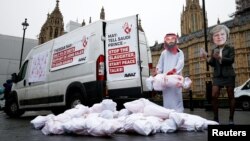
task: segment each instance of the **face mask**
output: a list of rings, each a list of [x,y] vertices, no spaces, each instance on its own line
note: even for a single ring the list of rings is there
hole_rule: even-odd
[[[170,34],[166,34],[166,36],[164,38],[164,48],[167,49],[171,49],[172,50],[175,46],[176,48],[177,42],[177,36],[173,33],[168,33]]]
[[[170,49],[174,48],[176,45],[176,41],[174,42],[168,42],[170,43],[164,42],[164,47]]]

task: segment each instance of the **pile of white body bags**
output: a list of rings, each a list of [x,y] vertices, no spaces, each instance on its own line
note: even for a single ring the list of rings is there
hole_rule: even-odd
[[[145,136],[154,134],[159,133],[164,133],[175,132],[176,130],[195,131],[201,131],[206,130],[208,125],[216,125],[219,123],[198,116],[185,113],[179,113],[171,109],[167,109],[152,102],[146,99],[142,98],[129,102],[123,104],[125,108],[118,111],[116,109],[116,103],[109,99],[104,99],[101,103],[95,104],[91,107],[84,106],[79,104],[74,108],[65,111],[64,113],[57,115],[50,114],[46,116],[42,116],[40,115],[33,119],[31,123],[35,129],[40,129],[44,135],[62,134],[75,134],[79,135],[100,136],[111,136],[116,133],[137,133]]]

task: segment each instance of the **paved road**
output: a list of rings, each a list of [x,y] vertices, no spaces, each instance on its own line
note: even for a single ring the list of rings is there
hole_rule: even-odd
[[[83,136],[61,135],[46,136],[39,130],[35,130],[30,123],[30,121],[39,115],[46,115],[51,113],[47,111],[33,112],[26,112],[21,118],[17,119],[11,119],[7,117],[3,111],[0,111],[0,140],[3,141],[45,141],[43,140],[50,141],[83,141],[81,140],[87,141],[91,140],[92,141],[101,141],[110,140],[129,141],[127,140],[139,141],[143,140],[146,141],[150,141],[154,140],[159,141],[207,141],[207,131],[201,132],[185,132],[181,131],[174,133],[167,133],[169,134],[162,133],[158,133],[154,135],[150,136],[145,136],[129,134],[116,134],[111,137],[97,137]],[[236,110],[235,115],[235,124],[246,124],[250,125],[250,111],[246,111]],[[212,119],[213,116],[212,111],[206,111],[203,109],[194,109],[194,111],[190,111],[189,109],[185,109],[186,113],[194,114],[198,115],[207,119]],[[229,110],[227,109],[219,109],[220,115],[220,120],[221,124],[227,124],[228,120]]]

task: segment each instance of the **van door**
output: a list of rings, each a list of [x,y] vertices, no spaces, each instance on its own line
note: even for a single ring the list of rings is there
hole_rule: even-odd
[[[137,20],[138,18],[136,14],[135,16],[132,16],[120,19],[107,22],[106,27],[106,46],[105,51],[106,59],[107,81],[107,85],[109,96],[130,96],[135,97],[133,96],[139,97],[142,93],[142,83],[140,67],[139,50]]]
[[[38,49],[34,51],[33,52],[32,56],[30,56],[29,64],[27,73],[28,73],[27,93],[25,102],[25,106],[26,108],[29,107],[47,107],[48,105],[48,90],[47,75],[49,60],[49,56],[50,50],[42,50]],[[45,49],[45,46],[42,46],[41,49]]]
[[[142,82],[143,86],[142,89],[143,87],[143,92],[148,91],[149,91],[147,87],[146,86],[146,77],[147,79],[150,75],[150,70],[152,66],[152,62],[151,51],[148,45],[146,37],[144,32],[139,31],[139,42],[140,54],[141,68]]]
[[[25,104],[24,100],[26,96],[27,86],[27,71],[28,63],[29,63],[27,59],[22,66],[18,74],[17,78],[18,80],[17,79],[18,82],[13,84],[15,85],[13,87],[15,88],[12,90],[16,90],[17,92],[20,108]]]

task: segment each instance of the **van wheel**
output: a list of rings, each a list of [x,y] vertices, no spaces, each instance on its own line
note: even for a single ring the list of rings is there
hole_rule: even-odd
[[[10,117],[14,117],[12,118],[16,117],[19,117],[24,114],[25,111],[24,110],[20,110],[18,105],[17,101],[13,99],[10,99],[6,101],[6,105],[4,109],[5,113]]]
[[[77,105],[79,104],[83,104],[83,98],[80,93],[76,92],[78,93],[74,93],[71,97],[69,97],[68,105],[67,103],[67,109],[69,109],[73,108]]]
[[[246,111],[246,110],[250,110],[250,99],[246,99],[241,101],[241,105],[242,109]]]

